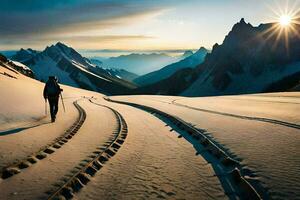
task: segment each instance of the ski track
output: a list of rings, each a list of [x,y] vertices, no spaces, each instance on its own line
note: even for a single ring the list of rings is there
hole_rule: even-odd
[[[186,105],[175,102],[177,101],[173,99],[172,104],[190,109],[199,111],[208,113],[220,115],[232,117],[242,119],[249,120],[253,120],[263,122],[270,123],[278,125],[285,126],[291,128],[300,129],[300,125],[298,124],[287,122],[279,120],[266,118],[259,117],[255,117],[240,115],[228,113],[211,110],[204,109],[193,107]]]
[[[41,148],[39,151],[27,156],[27,158],[20,161],[16,161],[9,165],[1,169],[0,174],[1,179],[6,179],[11,177],[21,172],[22,172],[22,170],[27,168],[38,162],[38,160],[40,160],[44,159],[48,155],[54,153],[56,149],[62,148],[61,147],[61,146],[68,142],[78,131],[84,122],[86,118],[86,114],[84,110],[80,105],[78,105],[77,101],[74,101],[73,104],[75,106],[79,113],[79,117],[78,118],[69,129],[66,130],[63,135],[62,135],[49,144]]]
[[[164,112],[151,107],[138,104],[114,100],[104,97],[105,100],[115,103],[122,104],[134,107],[150,113],[158,118],[162,121],[168,121],[167,125],[172,125],[169,127],[174,127],[169,131],[173,131],[175,127],[184,132],[186,132],[179,137],[185,136],[183,137],[192,144],[198,150],[197,155],[199,154],[211,164],[215,171],[216,175],[220,180],[222,184],[226,194],[231,199],[235,199],[239,198],[246,199],[261,199],[261,195],[265,198],[269,198],[267,193],[260,183],[247,178],[239,171],[243,171],[242,167],[238,161],[234,159],[227,153],[216,143],[212,139],[208,137],[204,134],[205,130],[196,129],[192,126],[186,122],[179,118],[173,116]]]
[[[90,181],[90,177],[94,176],[103,166],[109,159],[115,155],[124,142],[127,136],[128,130],[127,124],[123,117],[120,113],[113,109],[107,106],[95,103],[89,98],[89,102],[98,106],[106,107],[113,112],[117,121],[117,131],[115,131],[112,140],[107,143],[104,148],[99,151],[95,151],[93,156],[90,158],[93,158],[80,168],[69,178],[56,190],[47,198],[48,200],[63,199],[70,199],[74,197],[74,193],[76,193]]]
[[[147,99],[143,101],[138,98],[134,98],[112,97],[112,99],[126,102],[139,104],[161,110],[170,114],[175,114],[193,122],[195,127],[204,127],[212,132],[206,135],[211,138],[224,147],[228,152],[232,152],[233,157],[238,159],[248,172],[250,169],[250,178],[254,174],[255,178],[259,181],[267,193],[270,199],[298,199],[299,195],[298,184],[297,178],[299,173],[299,158],[297,149],[298,145],[297,142],[299,138],[297,133],[299,130],[276,125],[271,123],[266,124],[249,120],[237,119],[222,116],[224,115],[216,115],[204,114],[202,119],[195,119],[197,113],[192,110],[186,109],[181,109],[175,105],[173,107],[171,102],[174,98],[169,101],[170,109],[164,109],[164,105],[158,104],[154,104],[155,98]]]
[[[178,139],[177,133],[171,132],[166,123],[147,112],[129,106],[106,102],[102,103],[114,108],[121,112],[126,119],[129,127],[135,127],[130,129],[126,145],[120,151],[108,166],[103,168],[103,171],[95,176],[92,184],[80,191],[76,199],[161,199],[228,199],[218,179],[214,174],[213,167],[200,156],[195,155],[195,149],[186,140]]]
[[[100,169],[105,162],[110,158],[123,143],[127,134],[127,128],[126,123],[121,116],[109,108],[104,106],[100,107],[86,101],[85,106],[89,107],[88,111],[86,115],[87,121],[81,128],[77,126],[73,128],[81,133],[76,137],[63,138],[67,143],[56,150],[52,148],[56,153],[52,152],[36,164],[24,170],[24,172],[7,179],[0,179],[0,199],[56,199],[56,197],[66,196],[66,187],[62,186],[68,186],[69,181],[73,177],[72,181],[79,180],[75,186],[86,184],[86,182],[96,169]],[[85,114],[85,110],[78,105],[78,109],[82,109],[81,112]],[[95,115],[99,111],[104,114],[99,116]],[[101,132],[95,135],[94,132],[96,130]],[[100,130],[96,128],[102,127],[105,128]],[[51,193],[56,195],[51,197]],[[89,120],[89,111],[91,115]],[[94,160],[98,157],[98,161]],[[73,174],[77,174],[75,178]],[[101,123],[97,122],[99,119]],[[92,128],[93,131],[88,130]]]
[[[247,120],[251,120],[263,122],[270,123],[278,125],[285,126],[291,128],[300,129],[300,125],[298,124],[288,122],[279,120],[261,117],[257,117],[241,115],[234,114],[230,113],[222,112],[211,110],[194,107],[179,103],[175,102],[182,99],[179,99],[181,98],[173,100],[172,101],[171,103],[166,101],[156,100],[152,100],[154,101],[168,104],[172,104],[178,106],[194,110],[208,113],[215,114],[219,115],[232,117]],[[276,103],[286,103],[284,102],[277,102],[277,100]],[[300,104],[298,103],[290,103],[293,104]],[[235,100],[241,100],[239,99],[232,99]],[[274,102],[275,102],[275,101],[271,101]]]
[[[300,104],[300,103],[293,102],[283,101],[277,101],[267,100],[251,99],[247,99],[239,98],[229,97],[223,96],[225,97],[219,97],[221,98],[233,100],[238,101],[254,101],[261,102],[274,103],[289,104]],[[294,96],[293,98],[295,98]]]

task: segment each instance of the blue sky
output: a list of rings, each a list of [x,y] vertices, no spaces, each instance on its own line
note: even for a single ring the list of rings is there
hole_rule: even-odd
[[[49,1],[37,0],[1,0],[0,15],[0,50],[6,50],[32,47],[31,48],[42,50],[45,46],[61,41],[77,49],[108,49],[131,50],[161,50],[184,49],[198,49],[201,45],[209,49],[216,43],[221,43],[234,24],[242,18],[254,25],[277,21],[275,13],[284,8],[289,1],[289,7],[299,7],[299,0],[290,1],[280,0],[210,0],[122,0],[53,0]]]

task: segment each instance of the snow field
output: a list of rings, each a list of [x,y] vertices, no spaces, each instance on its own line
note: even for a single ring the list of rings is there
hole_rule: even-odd
[[[206,112],[189,108],[190,107],[205,107],[205,105],[213,106],[215,101],[219,101],[219,103],[213,111],[226,111],[227,113],[248,116],[249,112],[244,109],[246,103],[239,102],[235,99],[241,96],[229,98],[235,98],[230,105],[227,101],[222,109],[217,109],[223,105],[221,103],[223,98],[227,99],[230,97],[214,97],[199,99],[201,98],[164,97],[156,96],[120,96],[118,97],[110,97],[114,100],[123,101],[148,106],[182,119],[197,128],[207,130],[206,135],[211,138],[234,158],[240,162],[243,167],[245,174],[252,178],[254,182],[259,182],[263,187],[265,196],[276,199],[289,198],[296,199],[300,196],[298,188],[300,187],[298,183],[300,166],[299,163],[299,145],[300,141],[298,128],[274,123],[239,118],[216,113]],[[299,105],[296,99],[299,93],[287,94],[277,93],[279,94],[263,94],[264,99],[267,96],[272,99],[267,108],[260,110],[262,99],[253,101],[249,100],[253,111],[251,116],[262,116],[285,121],[294,124],[299,121],[299,115],[296,115]],[[287,108],[286,114],[279,118],[277,113],[285,111],[277,104],[283,104],[278,101],[284,101],[284,107]],[[188,107],[180,106],[172,103],[175,99],[180,102],[187,102]],[[249,98],[246,95],[241,98]],[[257,102],[257,110],[254,102]],[[259,115],[258,112],[266,112]],[[289,103],[291,97],[294,99]],[[260,95],[255,95],[258,99]]]
[[[3,180],[0,186],[2,192],[1,193],[0,199],[36,199],[45,198],[68,179],[76,170],[76,168],[86,164],[97,149],[105,146],[106,142],[110,140],[116,126],[116,120],[114,115],[109,109],[93,105],[93,104],[86,100],[79,103],[87,111],[87,119],[80,129],[79,129],[77,134],[64,145],[53,153],[49,155],[38,163],[27,169],[24,172],[10,178]],[[100,111],[103,115],[97,115]]]
[[[162,198],[165,199],[178,199],[182,198],[191,199],[202,197],[205,199],[227,199],[222,187],[211,166],[200,156],[196,156],[193,147],[186,141],[178,138],[178,133],[170,132],[170,128],[160,120],[150,114],[140,110],[123,105],[107,102],[98,98],[97,102],[107,105],[117,110],[122,114],[128,125],[128,135],[124,144],[114,158],[110,161],[94,176],[92,181],[75,196],[76,199],[116,199],[133,199],[131,198],[152,199]]]

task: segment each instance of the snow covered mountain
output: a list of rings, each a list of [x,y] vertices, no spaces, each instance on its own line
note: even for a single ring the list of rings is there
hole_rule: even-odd
[[[16,77],[13,75],[20,73],[31,78],[34,78],[34,74],[32,70],[25,65],[19,62],[10,60],[5,57],[4,55],[0,54],[0,65],[8,69],[12,72],[12,74],[6,73],[1,74],[7,76],[11,78]]]
[[[184,59],[172,64],[166,66],[159,70],[149,73],[138,78],[134,80],[134,82],[141,86],[143,86],[151,84],[162,80],[167,78],[171,76],[177,71],[184,68],[193,68],[197,66],[203,62],[206,55],[208,51],[203,47],[201,47],[198,51],[193,54],[191,51],[186,51],[183,55],[182,57],[186,57]]]
[[[135,86],[129,82],[121,79],[117,77],[113,76],[108,72],[102,69],[99,69],[94,65],[86,58],[82,57],[79,53],[72,48],[67,46],[62,43],[58,42],[56,45],[52,45],[41,52],[38,52],[30,49],[26,50],[22,49],[14,56],[11,58],[23,63],[30,67],[34,71],[36,78],[42,81],[46,81],[49,75],[53,75],[57,76],[59,81],[64,84],[100,92],[112,94],[120,93],[128,91]]]
[[[222,45],[215,44],[212,53],[208,55],[204,63],[196,69],[199,75],[197,79],[188,89],[181,93],[182,95],[193,96],[251,93],[262,92],[266,91],[269,87],[277,82],[300,72],[300,37],[292,31],[289,31],[288,38],[289,44],[287,48],[286,44],[287,40],[284,34],[279,35],[279,30],[273,34],[272,31],[276,31],[275,28],[278,24],[262,24],[258,27],[254,27],[242,19],[239,23],[235,24],[232,30],[225,39]],[[295,24],[295,29],[300,31],[300,26]],[[300,77],[298,73],[296,81],[297,83]],[[281,90],[279,86],[275,91]]]
[[[88,60],[92,61],[90,62],[95,65],[99,68],[101,68],[111,75],[125,80],[131,81],[137,78],[139,76],[136,74],[123,69],[109,68],[105,68],[105,69],[100,66],[103,66],[103,62],[97,59],[93,58]]]
[[[285,34],[278,35],[281,30],[276,29],[277,24],[272,23],[259,25],[258,27],[254,27],[242,19],[239,23],[235,24],[230,32],[225,38],[222,45],[215,44],[211,53],[207,54],[203,63],[192,69],[185,69],[177,71],[175,74],[168,78],[138,89],[136,93],[153,94],[166,94],[190,96],[204,96],[233,94],[254,93],[272,91],[286,91],[295,88],[299,84],[300,76],[300,39],[296,32],[290,30],[287,36],[289,43],[287,50]],[[300,25],[294,24],[293,30],[300,30]]]
[[[106,68],[112,68],[123,69],[136,74],[141,75],[157,70],[167,65],[178,61],[178,58],[167,55],[168,54],[161,53],[141,54],[134,53],[127,55],[123,55],[116,57],[112,57],[108,59],[103,61],[103,67]]]

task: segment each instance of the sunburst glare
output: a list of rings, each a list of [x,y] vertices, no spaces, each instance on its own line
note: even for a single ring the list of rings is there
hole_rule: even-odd
[[[292,17],[288,15],[282,15],[279,19],[279,21],[280,25],[286,27],[290,25],[292,21]]]
[[[276,21],[273,26],[264,32],[263,35],[267,35],[266,39],[268,40],[275,37],[275,42],[274,40],[273,48],[276,48],[280,40],[284,39],[285,45],[287,52],[289,51],[289,38],[291,37],[295,37],[295,36],[300,38],[299,28],[300,22],[300,1],[295,0],[292,4],[291,1],[285,0],[287,1],[276,1],[277,4],[273,5],[268,5],[268,6],[273,13],[273,20]]]

